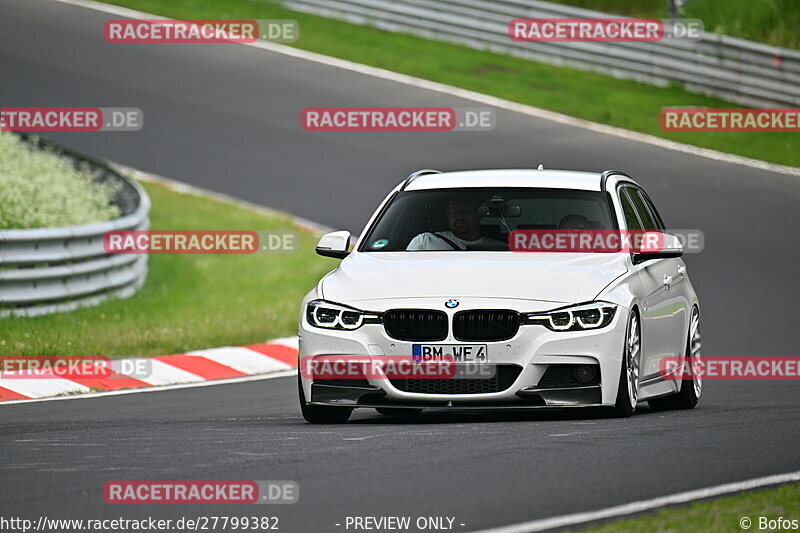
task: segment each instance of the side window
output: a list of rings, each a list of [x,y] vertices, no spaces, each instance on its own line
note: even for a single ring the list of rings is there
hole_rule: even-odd
[[[649,209],[652,216],[656,224],[658,230],[662,231],[666,231],[666,227],[663,221],[654,204],[647,194],[643,191],[639,191],[638,194],[642,199]]]
[[[644,203],[637,190],[632,188],[626,188],[626,191],[629,195],[644,227],[641,229],[648,230],[654,230],[658,229],[656,223]]]
[[[628,189],[627,187],[619,188],[619,193],[620,201],[622,206],[626,224],[627,230],[642,230],[641,225],[637,217],[636,212],[627,193]]]

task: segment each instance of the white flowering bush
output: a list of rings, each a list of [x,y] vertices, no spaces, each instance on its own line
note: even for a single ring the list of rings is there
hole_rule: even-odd
[[[69,161],[54,153],[39,150],[30,146],[13,133],[0,131],[0,229],[22,229],[78,225],[110,220],[120,216],[119,208],[111,203],[115,193],[115,186],[93,182],[91,172],[87,170],[76,170]]]

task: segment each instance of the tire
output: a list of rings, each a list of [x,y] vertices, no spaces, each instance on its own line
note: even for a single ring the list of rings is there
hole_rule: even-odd
[[[638,399],[639,374],[641,355],[641,327],[638,313],[635,308],[631,313],[626,330],[618,391],[615,404],[611,409],[611,416],[623,418],[629,417],[634,413]]]
[[[312,424],[342,424],[347,422],[354,408],[329,406],[307,405],[300,376],[298,372],[298,387],[299,399],[303,418],[308,422]]]
[[[702,392],[702,379],[696,376],[692,372],[691,379],[686,379],[682,381],[680,392],[665,397],[649,400],[648,403],[652,410],[684,410],[694,408],[697,404]],[[695,306],[692,311],[687,339],[686,350],[686,359],[685,364],[691,365],[700,360],[700,350],[701,346],[699,328],[699,311]]]
[[[376,411],[380,414],[390,416],[404,416],[417,415],[421,413],[424,409],[412,408],[376,408]]]

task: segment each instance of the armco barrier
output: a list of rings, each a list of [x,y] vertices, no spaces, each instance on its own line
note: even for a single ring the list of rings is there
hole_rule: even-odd
[[[40,147],[52,150],[71,160],[76,165],[93,170],[96,181],[116,184],[118,188],[115,201],[122,213],[121,217],[111,221],[78,226],[36,229],[0,230],[0,317],[9,315],[32,316],[71,310],[81,306],[94,305],[111,296],[126,297],[136,292],[144,283],[147,272],[147,255],[115,255],[106,253],[103,244],[103,235],[110,230],[145,230],[149,228],[150,200],[144,190],[136,183],[126,178],[102,162],[90,159],[46,142],[23,136]]]
[[[282,0],[283,4],[292,9],[341,19],[358,24],[369,24],[388,31],[403,32],[562,66],[567,66],[662,86],[678,82],[688,90],[719,97],[745,105],[757,107],[779,107],[800,105],[800,51],[781,48],[707,32],[697,41],[669,39],[654,43],[611,43],[589,42],[567,43],[539,42],[513,42],[508,35],[508,23],[515,18],[605,18],[613,15],[536,0],[406,0],[399,2],[388,0]]]

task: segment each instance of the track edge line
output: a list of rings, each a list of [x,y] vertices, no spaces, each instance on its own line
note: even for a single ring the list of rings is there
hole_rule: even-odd
[[[793,482],[800,481],[800,470],[790,473],[780,474],[708,487],[645,500],[638,501],[598,510],[578,513],[536,520],[494,528],[480,530],[472,533],[533,533],[571,526],[580,525],[607,519],[627,516],[638,513],[715,497],[733,494],[750,490]]]

